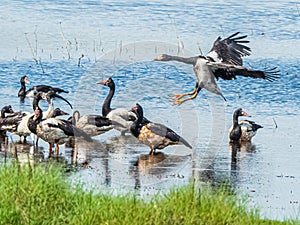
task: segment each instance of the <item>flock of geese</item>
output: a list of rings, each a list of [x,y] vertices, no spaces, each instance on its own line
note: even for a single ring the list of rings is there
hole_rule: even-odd
[[[129,132],[142,143],[150,147],[150,155],[156,154],[156,149],[162,149],[170,145],[182,144],[189,148],[193,148],[186,140],[174,131],[163,124],[155,123],[144,117],[144,112],[142,106],[138,103],[131,108],[111,108],[111,102],[115,92],[115,83],[111,77],[96,83],[109,87],[109,92],[103,103],[102,110],[102,115],[80,115],[79,111],[74,111],[72,116],[68,119],[61,119],[57,116],[68,115],[58,108],[54,109],[53,98],[60,98],[68,104],[72,109],[70,102],[59,94],[69,92],[62,89],[46,85],[38,85],[26,90],[26,84],[30,83],[27,76],[23,76],[20,80],[21,86],[18,96],[22,102],[27,97],[33,98],[32,105],[32,112],[14,112],[11,106],[4,106],[1,111],[0,126],[0,136],[5,137],[8,133],[19,135],[19,142],[26,142],[29,135],[35,144],[41,139],[49,144],[49,156],[53,155],[52,150],[55,144],[55,155],[59,156],[59,145],[66,143],[71,138],[79,138],[88,141],[92,141],[91,137],[100,135],[112,129],[120,131],[122,136]],[[193,65],[193,68],[197,79],[195,87],[191,92],[180,94],[176,94],[172,97],[171,101],[175,104],[179,105],[189,100],[196,98],[201,89],[205,89],[220,96],[226,101],[226,100],[216,82],[219,78],[226,80],[236,79],[237,76],[241,76],[264,79],[269,81],[273,81],[279,77],[279,71],[275,68],[267,69],[264,71],[247,68],[243,66],[242,57],[250,55],[251,49],[244,44],[250,42],[244,39],[248,36],[240,36],[238,32],[224,39],[218,38],[214,43],[212,48],[206,56],[198,56],[187,58],[163,54],[154,59],[156,61],[177,61]],[[229,131],[229,138],[231,143],[238,144],[244,141],[250,141],[257,131],[261,126],[252,121],[246,120],[238,121],[238,117],[243,116],[249,116],[246,112],[240,108],[235,111],[233,115],[233,124]],[[44,112],[38,104],[43,100],[48,102],[48,109]]]

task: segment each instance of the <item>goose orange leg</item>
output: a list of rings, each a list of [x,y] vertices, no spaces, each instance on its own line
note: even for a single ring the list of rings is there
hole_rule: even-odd
[[[49,143],[49,152],[48,157],[50,158],[52,155],[52,145],[53,147],[52,143]]]
[[[55,149],[56,157],[58,157],[59,151],[59,145],[57,143]]]
[[[198,87],[194,93],[193,92],[192,96],[184,99],[174,99],[170,101],[173,102],[174,105],[179,105],[185,102],[186,101],[191,100],[197,97],[198,94],[202,88],[200,87]]]
[[[195,88],[194,87],[193,91],[192,91],[185,93],[179,94],[175,94],[172,96],[172,100],[170,101],[177,100],[178,100],[184,97],[185,96],[190,95],[194,95],[196,93],[197,89]]]
[[[154,155],[155,151],[154,147],[153,149],[152,147],[151,150],[149,154],[150,155]]]

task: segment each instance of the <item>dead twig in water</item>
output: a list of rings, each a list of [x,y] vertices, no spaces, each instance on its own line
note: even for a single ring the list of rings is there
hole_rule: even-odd
[[[35,55],[37,58],[37,51],[38,45],[37,32],[37,26],[36,24],[34,32],[35,40]]]
[[[39,58],[39,64],[42,70],[43,74],[45,73],[42,63],[41,58]]]
[[[38,55],[37,50],[38,46],[37,31],[37,27],[36,25],[34,33],[35,39],[35,48],[34,50],[29,40],[27,34],[29,33],[25,33],[25,37],[29,47],[31,51],[31,53],[36,64],[39,65],[40,65],[43,74],[45,73],[41,60],[41,58],[37,59],[37,53]]]
[[[70,54],[70,50],[69,50],[68,46],[70,43],[70,41],[67,41],[64,35],[62,28],[62,22],[58,23],[60,24],[60,28],[61,34],[62,37],[64,42],[65,42],[65,47],[67,51],[68,56],[68,60],[72,59],[71,58]]]
[[[36,54],[35,56],[34,51],[29,40],[27,34],[29,33],[25,33],[25,37],[27,42],[32,54],[33,58],[36,63],[37,64],[38,64],[38,60],[36,58]]]
[[[177,27],[175,22],[173,18],[168,14],[168,16],[170,19],[172,23],[173,27],[175,31],[177,41],[178,47],[177,51],[179,51],[176,53],[180,54],[178,53],[183,52],[184,48],[184,46],[183,41],[180,40]]]
[[[273,121],[275,125],[275,128],[278,128],[278,126],[274,118],[273,117]]]
[[[82,66],[81,65],[81,60],[84,56],[84,54],[82,54],[80,58],[79,56],[78,63],[78,67]]]

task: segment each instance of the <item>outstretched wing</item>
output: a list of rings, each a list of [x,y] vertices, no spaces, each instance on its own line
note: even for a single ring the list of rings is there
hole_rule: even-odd
[[[211,67],[211,68],[216,78],[217,79],[221,78],[225,80],[229,80],[236,79],[236,76],[241,76],[255,78],[259,78],[264,79],[269,81],[273,81],[279,78],[280,76],[280,72],[278,68],[276,67],[271,68],[267,68],[264,70],[255,70],[248,68],[242,66],[229,64],[221,63],[210,62],[206,64]]]
[[[242,43],[249,43],[249,41],[245,40],[243,40],[247,37],[246,35],[242,36],[238,36],[239,32],[237,32],[223,40],[219,36],[217,39],[214,43],[212,48],[206,56],[216,62],[220,62],[230,64],[236,65],[240,65],[241,66],[243,64],[242,57],[251,55],[251,49],[247,46],[246,46]]]

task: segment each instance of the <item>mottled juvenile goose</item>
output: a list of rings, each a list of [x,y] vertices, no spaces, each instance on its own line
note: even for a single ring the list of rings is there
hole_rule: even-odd
[[[193,147],[184,139],[172,130],[164,125],[156,123],[148,122],[143,121],[143,111],[142,107],[137,103],[131,110],[137,114],[137,119],[132,123],[130,130],[133,135],[144,144],[151,148],[150,155],[155,153],[155,149],[162,149],[170,145],[183,144],[189,148]]]

